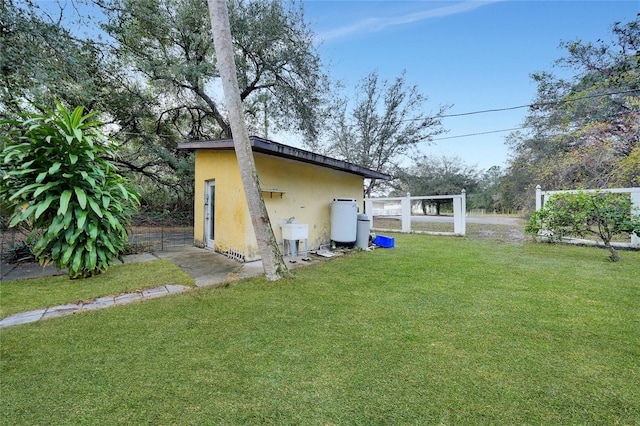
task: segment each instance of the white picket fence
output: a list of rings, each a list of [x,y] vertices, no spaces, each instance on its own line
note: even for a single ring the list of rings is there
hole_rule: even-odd
[[[401,216],[401,233],[419,232],[429,234],[465,236],[466,230],[466,191],[463,190],[461,194],[449,195],[415,196],[411,196],[408,192],[406,197],[374,198],[365,198],[364,202],[365,206],[365,211],[370,217],[370,221],[375,216]],[[412,205],[414,201],[431,200],[446,200],[451,199],[453,203],[453,216],[454,232],[412,231],[411,227]],[[371,229],[377,231],[394,231],[387,229],[379,229],[371,227]]]
[[[540,185],[536,185],[536,211],[540,210],[544,205],[551,195],[563,193],[573,193],[586,192],[595,193],[599,192],[622,193],[628,193],[630,197],[632,205],[632,210],[636,214],[640,214],[640,188],[612,188],[598,189],[576,190],[566,190],[544,191],[542,190]],[[631,234],[631,243],[613,243],[612,245],[619,247],[625,247],[640,248],[640,237],[635,234]],[[598,245],[600,244],[598,242],[590,240],[573,240],[582,243]]]

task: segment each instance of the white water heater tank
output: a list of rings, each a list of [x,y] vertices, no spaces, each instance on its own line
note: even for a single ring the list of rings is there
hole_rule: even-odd
[[[331,240],[340,243],[352,243],[356,241],[357,221],[357,203],[355,199],[349,198],[335,198],[331,204]]]

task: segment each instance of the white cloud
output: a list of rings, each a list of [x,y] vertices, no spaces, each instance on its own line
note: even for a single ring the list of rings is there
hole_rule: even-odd
[[[414,23],[433,18],[442,17],[463,13],[479,8],[488,4],[494,3],[505,0],[484,0],[480,1],[468,0],[467,1],[457,2],[446,6],[417,12],[413,12],[405,15],[385,17],[383,18],[374,17],[363,19],[350,25],[345,26],[326,31],[318,34],[318,38],[323,41],[333,41],[350,37],[379,32],[391,27]]]

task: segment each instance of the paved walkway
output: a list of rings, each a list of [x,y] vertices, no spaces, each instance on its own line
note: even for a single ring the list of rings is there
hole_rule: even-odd
[[[167,285],[141,291],[112,296],[101,297],[87,302],[62,305],[20,313],[10,316],[0,320],[0,328],[5,327],[33,322],[40,320],[72,314],[83,311],[90,311],[133,302],[143,300],[155,298],[171,294],[175,294],[194,288],[181,285]]]
[[[62,305],[15,314],[0,320],[0,328],[33,322],[44,319],[73,314],[78,312],[96,310],[138,301],[146,300],[191,290],[195,288],[216,285],[235,279],[244,278],[263,274],[263,267],[261,261],[241,264],[212,251],[190,247],[181,247],[175,250],[126,256],[125,262],[141,262],[160,259],[169,259],[194,278],[196,287],[191,287],[179,285],[164,285],[159,287],[113,296],[102,297],[80,303]],[[2,281],[45,276],[64,275],[66,271],[61,271],[51,266],[44,268],[36,264],[20,265],[12,265],[2,264],[1,275]]]

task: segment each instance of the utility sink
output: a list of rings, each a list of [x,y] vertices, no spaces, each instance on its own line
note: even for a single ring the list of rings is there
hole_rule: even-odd
[[[308,224],[287,223],[281,225],[282,229],[282,235],[284,240],[303,240],[308,239]]]

